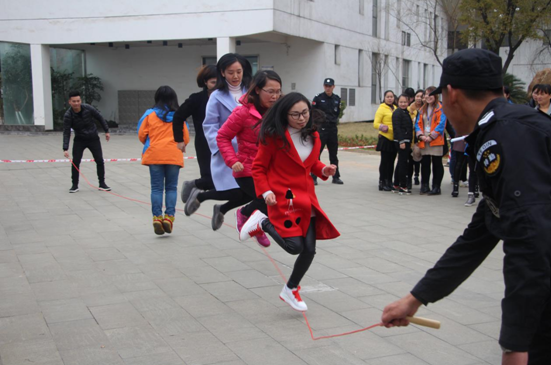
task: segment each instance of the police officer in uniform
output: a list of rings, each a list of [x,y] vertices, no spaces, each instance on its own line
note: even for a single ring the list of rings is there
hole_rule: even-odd
[[[453,292],[482,262],[502,239],[505,256],[503,263],[505,294],[502,303],[502,321],[499,342],[503,350],[502,364],[551,365],[551,118],[527,106],[509,104],[502,94],[502,59],[490,51],[478,49],[465,49],[444,59],[440,87],[432,93],[442,93],[444,111],[459,136],[467,135],[469,157],[475,159],[475,167],[483,197],[471,222],[463,233],[418,283],[409,294],[384,308],[381,322],[388,327],[408,325],[405,317],[413,315],[420,306],[439,300]]]
[[[321,144],[320,157],[326,144],[329,152],[330,163],[337,166],[337,170],[332,181],[335,184],[344,184],[340,177],[337,154],[338,150],[338,129],[337,125],[340,112],[340,104],[341,98],[337,95],[333,93],[335,87],[333,78],[326,78],[324,81],[324,92],[314,97],[312,104],[313,108],[319,109],[325,113],[325,121],[318,126],[318,131],[320,136]],[[312,177],[316,186],[317,184],[317,178],[313,174]]]

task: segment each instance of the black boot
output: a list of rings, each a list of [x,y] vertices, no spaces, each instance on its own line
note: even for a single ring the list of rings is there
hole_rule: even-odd
[[[422,195],[427,194],[430,190],[428,184],[421,184],[420,193]]]
[[[414,177],[414,181],[415,185],[420,185],[419,178],[419,176],[417,175]]]
[[[428,191],[428,195],[432,196],[435,195],[441,195],[441,190],[439,186],[433,186],[433,188],[429,193]]]
[[[453,190],[451,194],[453,198],[458,197],[459,193],[459,184],[455,182],[453,184]]]
[[[383,181],[381,180],[379,180],[379,184],[378,187],[379,191],[383,191]]]
[[[392,191],[391,183],[390,180],[384,180],[383,183],[383,191]]]

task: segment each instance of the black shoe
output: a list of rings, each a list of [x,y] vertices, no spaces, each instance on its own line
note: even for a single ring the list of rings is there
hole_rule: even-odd
[[[410,179],[407,184],[407,189],[410,190],[412,189],[412,182]]]
[[[419,177],[417,176],[415,176],[414,179],[414,184],[416,185],[420,185]]]
[[[468,198],[465,204],[463,204],[467,207],[469,207],[475,205],[476,201],[474,194],[470,193],[468,194]]]
[[[75,193],[79,191],[78,184],[73,184],[69,191],[69,193]]]
[[[458,197],[459,193],[459,185],[456,183],[453,184],[453,190],[451,194],[453,198]]]
[[[103,191],[111,191],[111,188],[109,187],[104,183],[100,183],[99,186],[98,190]]]
[[[317,178],[316,176],[312,176],[312,179],[315,186],[319,185],[318,184]]]
[[[422,195],[426,194],[431,191],[430,190],[428,184],[422,184],[420,190],[420,194]]]
[[[396,185],[393,185],[391,188],[392,193],[399,193],[400,189],[400,187]]]
[[[400,188],[399,191],[399,195],[411,195],[411,190],[407,188]]]
[[[379,183],[378,187],[379,191],[383,191],[383,183],[380,179],[379,182]]]
[[[392,185],[389,180],[384,180],[383,183],[383,191],[392,191]]]
[[[333,178],[332,181],[333,184],[337,184],[341,185],[345,183],[339,178]]]
[[[437,195],[441,195],[441,191],[440,187],[434,187],[429,193],[428,191],[428,195],[432,196]]]

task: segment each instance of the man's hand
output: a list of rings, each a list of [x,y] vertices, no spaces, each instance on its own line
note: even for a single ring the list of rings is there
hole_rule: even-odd
[[[65,158],[69,158],[69,152],[68,151],[64,151],[64,156]]]
[[[276,199],[275,194],[271,193],[266,196],[265,201],[268,206],[272,206],[276,204],[277,203]]]
[[[178,142],[177,145],[177,147],[180,151],[185,152],[186,150],[186,146],[185,142]]]
[[[410,294],[386,306],[384,309],[381,320],[383,325],[388,328],[399,326],[405,326],[409,325],[409,321],[404,317],[409,316],[413,316],[421,305],[422,303]]]
[[[107,143],[110,139],[110,134],[108,133],[106,133],[105,136]]]
[[[526,352],[504,352],[502,358],[502,365],[526,365],[528,362],[528,353]]]
[[[240,172],[244,170],[244,168],[241,162],[236,162],[232,167],[233,172]]]
[[[329,166],[325,166],[322,171],[323,174],[328,177],[330,176],[334,176],[336,172],[337,168],[337,166],[335,165],[327,165]]]

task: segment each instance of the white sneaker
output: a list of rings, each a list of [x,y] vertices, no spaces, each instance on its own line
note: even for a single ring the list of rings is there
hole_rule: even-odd
[[[290,305],[293,309],[297,311],[304,312],[308,309],[306,304],[301,298],[299,293],[300,287],[293,289],[289,289],[285,284],[280,294],[280,299]]]
[[[263,233],[261,226],[262,221],[268,217],[258,210],[255,210],[244,224],[239,234],[240,241],[244,241],[252,237],[259,235]]]

